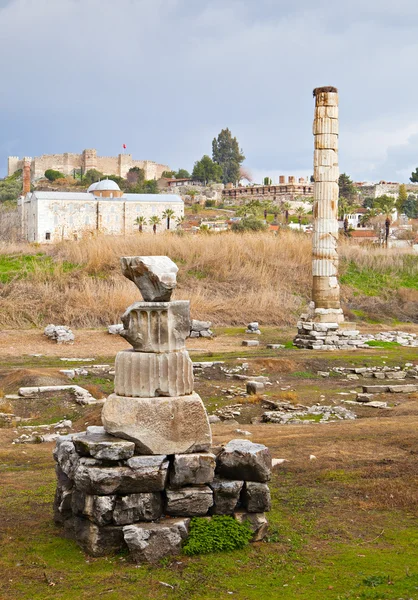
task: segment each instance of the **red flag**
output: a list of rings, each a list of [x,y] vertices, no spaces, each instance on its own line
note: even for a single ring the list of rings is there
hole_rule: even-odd
[[[123,144],[123,149],[126,149],[127,148],[126,144]]]

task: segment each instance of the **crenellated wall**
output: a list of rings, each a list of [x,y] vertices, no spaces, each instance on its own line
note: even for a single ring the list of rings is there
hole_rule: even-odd
[[[85,172],[91,169],[95,169],[107,175],[115,175],[125,177],[131,167],[138,167],[144,169],[145,173],[145,179],[159,179],[164,171],[169,171],[170,167],[166,165],[156,163],[152,161],[134,160],[131,154],[120,154],[114,157],[99,157],[95,149],[86,149],[81,154],[71,153],[44,155],[33,158],[31,164],[31,177],[33,182],[43,177],[46,170],[51,169],[57,170],[67,175],[72,175],[74,171],[82,169]],[[23,168],[23,160],[16,156],[12,156],[8,158],[8,176]]]

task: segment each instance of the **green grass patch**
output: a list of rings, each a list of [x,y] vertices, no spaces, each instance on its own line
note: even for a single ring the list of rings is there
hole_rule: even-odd
[[[316,376],[314,373],[306,371],[296,371],[290,374],[293,377],[301,379],[312,379],[317,378],[317,374]]]
[[[341,283],[351,286],[360,292],[367,296],[375,296],[385,294],[385,292],[391,291],[402,288],[418,289],[418,256],[404,255],[400,255],[398,260],[402,263],[400,267],[386,267],[383,262],[377,257],[374,266],[361,266],[353,261],[346,263],[342,274],[340,278]],[[382,262],[383,266],[379,263]]]
[[[384,349],[391,348],[395,348],[400,346],[401,345],[397,342],[392,341],[372,340],[368,340],[370,341],[365,342],[365,344],[371,347],[380,348],[386,348]]]
[[[0,255],[0,283],[8,283],[16,278],[24,278],[39,270],[48,274],[53,274],[55,268],[59,266],[65,274],[77,268],[79,266],[65,261],[61,263],[55,263],[52,258],[43,253],[38,253],[31,255],[24,254],[18,255]]]

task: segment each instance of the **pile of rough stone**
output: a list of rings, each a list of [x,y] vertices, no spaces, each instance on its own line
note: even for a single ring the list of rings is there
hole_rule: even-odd
[[[74,341],[75,337],[71,329],[65,326],[50,324],[45,327],[44,331],[44,335],[57,342],[58,343],[71,343]]]
[[[365,337],[369,340],[381,341],[392,342],[396,342],[403,346],[407,346],[418,347],[418,339],[417,334],[404,332],[400,331],[392,331],[388,332],[381,332],[375,335],[366,335]]]
[[[297,325],[298,329],[298,333],[294,340],[294,345],[300,348],[324,350],[348,349],[361,348],[369,348],[365,343],[370,337],[361,335],[359,331],[340,328],[338,323],[324,323],[300,320]]]
[[[251,334],[255,334],[260,335],[261,333],[260,329],[259,328],[259,323],[257,322],[252,322],[248,324],[245,334],[246,333]]]
[[[343,407],[336,406],[314,405],[304,410],[282,411],[275,410],[273,411],[267,411],[263,414],[262,419],[263,422],[267,422],[281,424],[311,424],[316,422],[323,423],[338,420],[354,420],[357,416],[352,412]],[[315,421],[314,417],[320,417],[319,421]]]
[[[254,533],[253,542],[264,538],[267,531],[267,521],[263,512],[270,510],[270,495],[267,483],[270,477],[271,457],[267,447],[244,440],[232,440],[216,455],[210,452],[170,455],[144,455],[136,453],[135,443],[107,435],[103,428],[89,427],[87,432],[58,438],[55,454],[58,482],[54,507],[55,521],[63,526],[85,551],[94,556],[98,556],[119,551],[127,546],[135,562],[154,562],[167,555],[180,553],[183,540],[187,537],[190,517],[212,515],[232,515],[241,522],[248,520]]]
[[[91,427],[84,433],[58,438],[55,454],[58,480],[55,502],[55,518],[86,552],[98,556],[127,548],[136,562],[154,562],[167,555],[178,553],[188,533],[190,516],[233,515],[238,521],[249,521],[256,541],[266,535],[267,523],[264,513],[270,506],[270,496],[267,482],[270,476],[271,455],[265,446],[241,440],[235,440],[216,450],[211,447],[211,432],[207,414],[201,398],[193,390],[193,364],[184,345],[190,331],[190,302],[169,300],[176,283],[177,266],[168,257],[126,257],[121,259],[123,273],[138,286],[144,299],[131,305],[122,316],[123,328],[122,335],[134,348],[118,352],[115,363],[115,393],[110,395],[105,402],[102,415],[103,428]]]
[[[418,379],[418,366],[415,366],[411,363],[407,363],[403,369],[400,367],[392,367],[386,366],[380,367],[376,366],[370,367],[334,367],[332,371],[347,375],[348,379],[370,378],[381,379],[405,379],[407,378]]]
[[[210,328],[211,328],[212,323],[208,321],[203,321],[192,319],[190,326],[190,336],[188,337],[194,338],[201,337],[208,338],[212,338],[214,335]]]

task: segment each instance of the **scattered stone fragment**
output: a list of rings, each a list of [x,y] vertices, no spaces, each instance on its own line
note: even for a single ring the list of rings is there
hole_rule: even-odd
[[[256,395],[264,391],[265,387],[264,383],[255,381],[248,380],[246,384],[246,390],[247,394],[252,395]]]
[[[162,558],[169,555],[175,555],[180,553],[182,543],[186,538],[188,534],[190,519],[164,519],[158,523],[144,523],[132,525],[128,525],[123,528],[123,535],[133,560],[138,563],[146,562],[149,563],[156,563]]]
[[[389,392],[392,393],[410,393],[417,392],[418,390],[418,385],[407,384],[405,385],[397,385],[389,386]]]
[[[267,347],[269,349],[280,349],[285,348],[285,345],[281,344],[267,344],[266,348]]]
[[[366,403],[370,402],[373,398],[374,394],[366,393],[358,393],[356,397],[356,400],[359,402]]]
[[[261,333],[261,331],[259,329],[259,323],[257,322],[253,322],[249,323],[245,332],[245,333],[249,334],[253,334],[260,335]]]
[[[60,344],[63,343],[73,343],[75,338],[75,337],[71,329],[65,326],[57,326],[53,324],[50,324],[44,328],[44,335],[55,341]]]
[[[242,346],[252,347],[253,346],[259,346],[259,341],[257,340],[246,340],[242,341]]]
[[[123,324],[114,324],[108,326],[108,333],[114,335],[120,335],[124,328]]]

